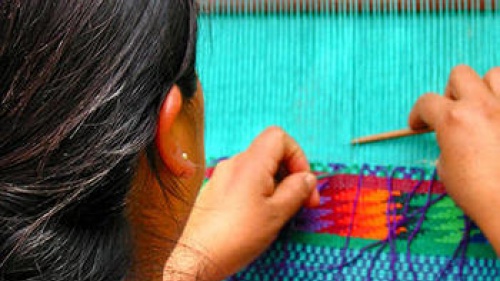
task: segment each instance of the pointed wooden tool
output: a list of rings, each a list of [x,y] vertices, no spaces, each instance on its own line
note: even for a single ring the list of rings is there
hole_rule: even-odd
[[[405,129],[387,132],[382,133],[358,138],[352,140],[351,143],[353,145],[379,141],[392,139],[421,134],[433,132],[433,129],[427,128],[415,130],[409,129]]]

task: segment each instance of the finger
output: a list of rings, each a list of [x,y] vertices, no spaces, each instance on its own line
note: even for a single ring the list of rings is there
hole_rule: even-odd
[[[250,165],[257,165],[265,167],[272,176],[278,171],[280,164],[284,164],[287,171],[291,173],[309,171],[309,164],[303,151],[293,138],[281,129],[277,127],[270,127],[258,136],[252,143],[246,152]]]
[[[437,94],[430,93],[422,96],[418,99],[411,111],[409,115],[409,121],[408,121],[410,128],[415,129],[419,129],[427,127],[431,128],[435,128],[438,123],[441,120],[445,113],[451,106],[453,102],[448,99]]]
[[[312,174],[307,172],[302,173],[296,173],[289,176],[282,181],[278,186],[273,196],[269,198],[272,204],[275,204],[275,207],[279,209],[282,216],[283,222],[289,220],[304,204],[312,195],[317,183],[316,177]]]
[[[318,207],[320,204],[320,196],[319,191],[315,188],[314,188],[310,196],[306,201],[304,204],[305,207],[311,208]]]
[[[447,91],[452,91],[448,94],[454,98],[452,99],[468,99],[487,98],[488,96],[489,89],[481,78],[473,69],[465,65],[461,65],[456,67],[451,71],[447,88]]]
[[[499,95],[500,97],[500,67],[495,67],[488,71],[483,80],[484,80],[486,84],[494,95],[498,97]]]

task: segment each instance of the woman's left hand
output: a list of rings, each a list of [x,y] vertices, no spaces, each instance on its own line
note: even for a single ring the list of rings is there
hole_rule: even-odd
[[[296,142],[281,129],[274,127],[268,129],[258,136],[246,151],[230,159],[218,164],[211,179],[207,184],[197,200],[180,241],[167,264],[166,269],[182,270],[189,263],[191,267],[183,270],[196,274],[202,280],[220,280],[236,272],[248,264],[266,249],[274,240],[283,226],[303,205],[314,206],[319,204],[319,194],[315,187],[317,182],[315,176],[309,171],[309,164],[302,150]],[[281,169],[288,172],[279,180],[275,180]]]

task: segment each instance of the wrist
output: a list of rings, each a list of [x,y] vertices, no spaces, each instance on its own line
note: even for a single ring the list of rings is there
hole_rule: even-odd
[[[180,241],[176,246],[167,260],[164,267],[163,274],[163,281],[213,281],[222,280],[224,277],[221,272],[208,256],[206,251],[196,246],[191,242]]]

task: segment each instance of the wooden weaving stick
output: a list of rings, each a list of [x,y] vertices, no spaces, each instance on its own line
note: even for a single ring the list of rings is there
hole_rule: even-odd
[[[409,136],[426,133],[433,132],[433,129],[425,128],[426,129],[413,130],[409,129],[405,129],[387,132],[368,136],[358,138],[351,140],[351,144],[355,145],[356,144],[360,144],[379,141],[397,138]]]
[[[414,11],[418,12],[425,11],[456,11],[460,10],[475,11],[487,11],[496,10],[497,2],[494,0],[377,0],[276,0],[199,0],[201,12],[206,13],[257,13],[262,12],[266,13],[273,12],[332,12],[349,11],[351,10],[360,12],[365,11]]]

